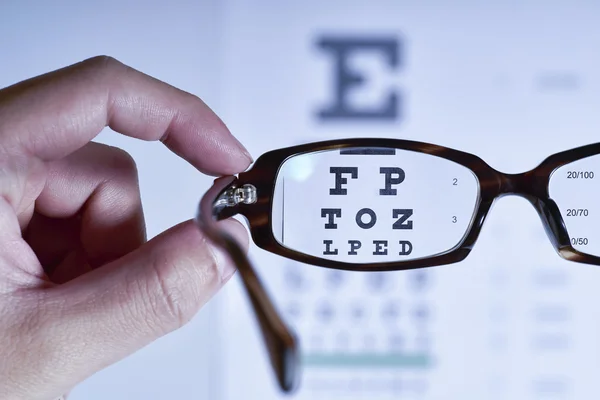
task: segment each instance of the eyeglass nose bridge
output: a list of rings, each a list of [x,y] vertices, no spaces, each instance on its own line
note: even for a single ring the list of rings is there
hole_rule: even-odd
[[[498,198],[510,195],[514,195],[522,197],[530,202],[538,214],[542,222],[545,231],[555,250],[562,256],[565,248],[571,248],[569,235],[566,226],[559,209],[555,201],[549,197],[548,186],[548,179],[535,169],[527,172],[516,174],[512,174],[502,173],[497,171],[500,184],[499,189]]]

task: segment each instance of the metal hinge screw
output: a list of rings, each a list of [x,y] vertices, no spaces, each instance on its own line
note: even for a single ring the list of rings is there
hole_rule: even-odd
[[[246,204],[254,204],[257,200],[257,191],[256,187],[250,184],[245,184],[240,187],[230,189],[224,193],[221,199],[225,201],[227,206],[234,206],[241,203]]]

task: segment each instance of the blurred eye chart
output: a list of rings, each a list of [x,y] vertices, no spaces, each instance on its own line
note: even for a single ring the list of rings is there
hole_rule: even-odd
[[[590,2],[578,4],[537,1],[370,1],[306,1],[298,2],[229,0],[222,3],[220,116],[255,157],[271,149],[315,141],[354,137],[388,137],[428,142],[474,153],[502,172],[518,173],[532,168],[553,153],[600,140],[600,7]],[[556,254],[533,207],[522,198],[506,197],[496,202],[469,257],[461,263],[401,272],[343,272],[296,263],[251,246],[250,256],[285,321],[300,335],[304,373],[299,391],[291,398],[318,400],[357,399],[471,399],[475,400],[590,399],[600,395],[600,267],[564,261]],[[281,230],[289,244],[325,254],[337,250],[369,263],[367,253],[386,249],[395,253],[440,251],[458,242],[466,225],[452,232],[455,215],[461,223],[471,216],[476,194],[475,181],[459,197],[446,182],[453,172],[473,180],[467,171],[455,171],[425,160],[408,177],[440,170],[439,208],[429,193],[395,205],[382,196],[379,210],[369,202],[349,203],[345,196],[327,196],[326,191],[335,187],[335,173],[329,167],[352,168],[372,176],[364,185],[371,190],[386,189],[383,167],[400,168],[400,163],[372,164],[338,155],[332,161],[315,160],[315,171],[322,183],[287,185],[286,219],[297,219],[297,231],[292,224]],[[221,400],[289,398],[278,391],[250,304],[236,277],[219,297],[218,342],[214,350],[214,384]],[[415,221],[435,227],[435,220],[445,221],[438,241],[421,237],[420,231],[392,230],[393,224],[405,217],[404,223]],[[358,190],[351,169],[338,170],[347,190]],[[370,237],[359,226],[370,223],[379,218]],[[327,224],[343,224],[354,231],[324,229]],[[389,182],[399,182],[400,172],[389,169]],[[586,191],[600,200],[600,188]],[[425,220],[424,209],[437,219]],[[313,234],[318,242],[304,242]]]

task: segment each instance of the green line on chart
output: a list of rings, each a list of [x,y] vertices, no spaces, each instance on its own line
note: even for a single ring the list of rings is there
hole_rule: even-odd
[[[346,353],[311,353],[303,355],[303,362],[306,367],[339,367],[343,368],[350,367],[394,368],[412,368],[417,369],[428,368],[432,366],[433,361],[431,356],[425,353],[358,353],[354,354]]]

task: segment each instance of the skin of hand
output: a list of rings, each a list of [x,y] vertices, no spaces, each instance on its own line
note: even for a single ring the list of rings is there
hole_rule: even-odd
[[[90,141],[106,126],[125,135],[147,141],[159,141],[203,173],[214,176],[239,173],[253,162],[246,149],[235,139],[217,116],[198,98],[141,73],[109,57],[98,57],[13,85],[0,91],[0,399],[52,400],[59,397],[96,372],[120,360],[162,336],[186,324],[231,276],[235,270],[229,259],[211,245],[190,219],[147,241],[136,167],[132,157],[122,150]],[[245,228],[234,219],[219,222],[247,248],[249,240]]]

